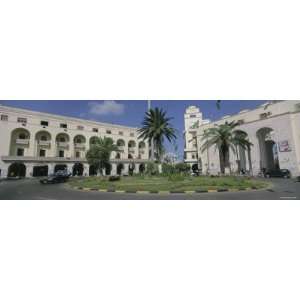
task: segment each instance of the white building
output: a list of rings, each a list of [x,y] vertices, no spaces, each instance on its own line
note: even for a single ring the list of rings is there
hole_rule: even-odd
[[[203,134],[205,130],[214,126],[233,121],[239,122],[240,126],[236,127],[248,133],[248,138],[253,145],[249,153],[240,147],[235,155],[231,150],[229,159],[231,170],[237,172],[242,169],[249,172],[252,165],[252,173],[255,175],[259,174],[263,169],[270,170],[278,168],[283,169],[289,169],[293,176],[300,176],[300,101],[270,101],[253,110],[244,110],[235,115],[229,116],[225,116],[220,120],[205,124],[199,122],[199,127],[191,130],[191,108],[187,108],[185,116],[186,132],[197,136],[188,144],[186,136],[187,145],[185,150],[186,162],[197,165],[203,174],[218,174],[220,171],[219,151],[212,147],[208,150],[203,152],[201,148],[204,142],[203,138]],[[201,120],[202,116],[197,118]],[[196,111],[193,106],[193,111]],[[194,155],[197,153],[198,157]]]
[[[137,128],[123,126],[119,125],[96,122],[74,118],[14,108],[0,105],[0,163],[1,177],[19,177],[44,176],[52,173],[58,170],[66,169],[74,175],[95,175],[95,171],[93,167],[88,165],[85,155],[90,146],[93,142],[93,137],[111,137],[119,147],[119,151],[112,153],[111,165],[104,171],[108,174],[127,174],[132,168],[135,173],[142,172],[149,157],[148,143],[138,139]]]
[[[184,124],[185,128],[184,133],[184,142],[185,140],[184,149],[184,161],[192,166],[193,165],[197,164],[198,160],[197,141],[197,132],[199,127],[203,125],[211,123],[209,122],[211,121],[207,119],[203,121],[202,114],[199,108],[195,106],[189,106],[186,110],[184,116]]]

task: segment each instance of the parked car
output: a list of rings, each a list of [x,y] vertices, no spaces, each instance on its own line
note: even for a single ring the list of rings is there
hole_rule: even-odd
[[[51,175],[46,178],[40,180],[40,183],[44,184],[53,183],[51,184],[58,183],[66,182],[69,178],[71,174],[64,171],[57,171],[57,172]]]
[[[266,171],[264,175],[267,178],[273,177],[290,178],[291,176],[291,174],[289,170],[287,169],[277,169],[279,170],[274,170]]]

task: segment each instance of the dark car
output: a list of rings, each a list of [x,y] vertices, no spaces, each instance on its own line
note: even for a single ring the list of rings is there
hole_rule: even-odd
[[[59,171],[51,175],[46,178],[40,180],[41,183],[43,184],[52,183],[52,184],[56,183],[60,183],[65,182],[69,179],[70,176],[71,175],[64,171]]]
[[[277,169],[279,170],[274,170],[266,171],[265,173],[265,177],[267,178],[274,177],[289,178],[291,177],[291,173],[290,172],[288,169]]]

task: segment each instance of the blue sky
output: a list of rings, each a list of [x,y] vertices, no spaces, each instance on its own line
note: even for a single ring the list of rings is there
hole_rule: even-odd
[[[143,119],[144,114],[147,109],[147,101],[71,101],[73,100],[63,101],[56,100],[48,101],[9,101],[0,101],[0,104],[21,108],[29,109],[37,111],[51,113],[68,116],[98,121],[130,126],[139,127]],[[183,117],[187,106],[194,105],[199,107],[203,114],[203,118],[208,118],[213,121],[221,118],[222,116],[234,114],[244,109],[252,109],[267,101],[231,101],[227,100],[221,102],[221,107],[219,111],[216,107],[216,101],[209,101],[201,100],[197,101],[181,100],[164,100],[162,101],[151,101],[151,107],[160,107],[167,111],[168,116],[173,118],[172,123],[179,133],[177,140],[178,152],[181,156],[183,152],[184,143],[183,139],[184,121]],[[167,151],[174,152],[174,147],[166,142]]]

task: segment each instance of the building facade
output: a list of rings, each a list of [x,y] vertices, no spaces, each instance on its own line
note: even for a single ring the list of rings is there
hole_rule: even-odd
[[[206,119],[204,120],[201,112],[199,108],[195,106],[189,106],[186,110],[184,116],[184,129],[185,127],[184,134],[184,162],[192,166],[198,165],[199,156],[198,155],[198,147],[197,142],[198,144],[197,136],[198,128],[202,126],[210,123],[210,120]]]
[[[229,162],[230,166],[229,171],[237,173],[244,171],[251,174],[256,175],[260,174],[263,170],[288,169],[293,176],[300,176],[300,101],[270,101],[252,110],[244,110],[235,115],[229,116],[224,116],[221,120],[204,124],[200,122],[195,131],[196,141],[194,145],[197,149],[197,161],[191,161],[187,158],[185,162],[196,164],[203,174],[218,174],[220,170],[219,150],[212,146],[207,150],[203,152],[202,147],[205,140],[203,140],[203,134],[206,129],[228,122],[236,121],[240,125],[236,128],[246,132],[249,140],[252,144],[249,152],[241,147],[237,147],[236,152],[230,151],[229,158]],[[190,131],[190,127],[186,127],[186,131]],[[186,112],[190,112],[188,108]]]
[[[108,175],[135,173],[143,172],[149,157],[149,149],[147,141],[138,139],[138,135],[137,128],[105,123],[96,122],[74,118],[37,112],[0,105],[0,163],[1,177],[26,177],[45,176],[59,170],[67,170],[74,175],[84,176],[95,175],[95,169],[87,163],[86,156],[87,151],[93,143],[95,137],[110,137],[119,146],[119,151],[112,153],[111,164],[103,171]]]

